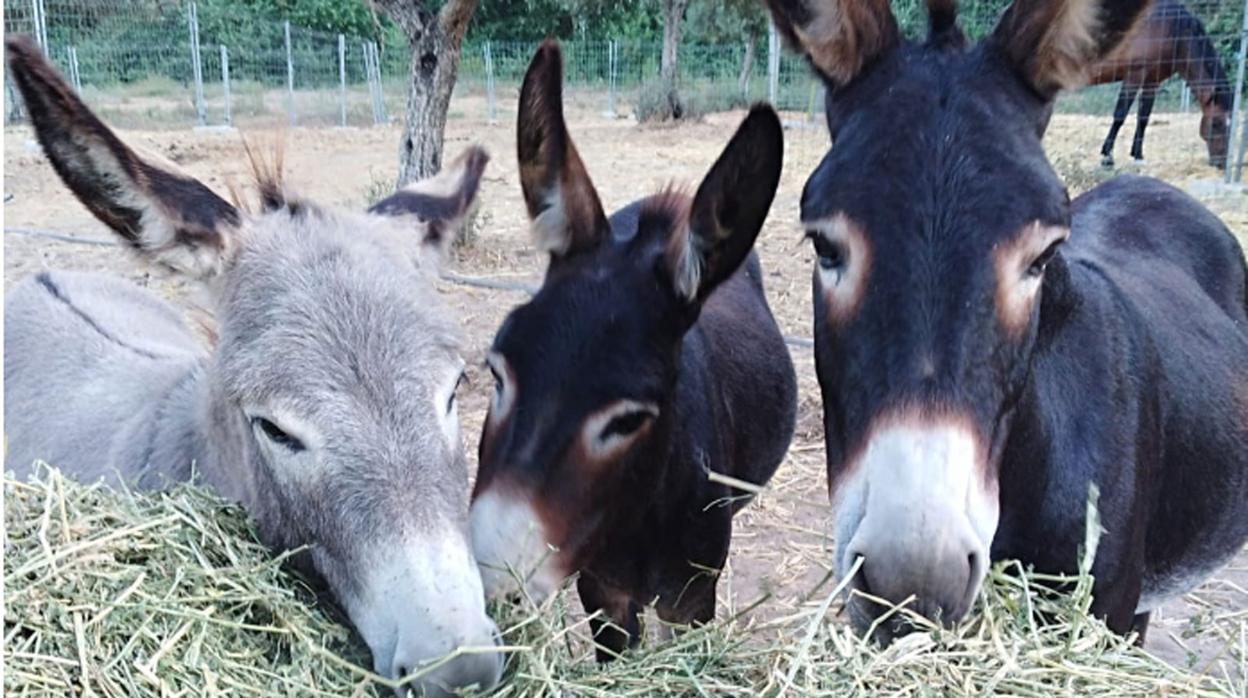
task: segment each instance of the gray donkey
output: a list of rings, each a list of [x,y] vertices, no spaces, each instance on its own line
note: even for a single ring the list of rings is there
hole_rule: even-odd
[[[473,147],[438,176],[395,193],[365,214],[332,211],[284,195],[278,167],[254,167],[263,210],[252,214],[223,200],[199,182],[127,147],[76,96],[28,38],[7,41],[10,76],[22,93],[38,138],[56,171],[76,196],[144,258],[202,282],[211,296],[218,329],[214,347],[206,348],[170,305],[121,279],[93,274],[48,271],[22,281],[6,298],[4,346],[6,469],[21,475],[42,459],[85,481],[125,482],[152,489],[195,477],[249,510],[265,543],[278,550],[311,545],[301,564],[322,579],[370,646],[378,673],[397,679],[425,666],[409,684],[421,695],[445,695],[466,685],[494,686],[502,673],[495,626],[485,613],[482,585],[467,539],[467,473],[461,447],[455,393],[463,374],[454,324],[442,311],[429,274],[474,199],[488,156]],[[457,649],[477,647],[436,665],[424,665]]]

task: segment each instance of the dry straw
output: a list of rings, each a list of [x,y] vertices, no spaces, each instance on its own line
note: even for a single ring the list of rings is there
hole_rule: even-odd
[[[368,658],[356,637],[317,605],[315,595],[257,543],[242,511],[192,486],[157,494],[124,493],[76,484],[49,469],[28,482],[5,481],[5,694],[9,696],[169,696],[184,695],[361,696],[388,695],[392,686],[367,670]],[[1087,615],[1090,580],[1046,578],[1004,565],[992,571],[975,618],[952,629],[941,629],[913,616],[920,629],[882,651],[832,618],[840,588],[818,589],[804,609],[788,617],[751,625],[749,608],[710,627],[675,634],[602,668],[595,663],[587,623],[568,592],[557,596],[539,609],[527,603],[494,608],[507,641],[508,671],[498,696],[793,695],[1014,696],[1243,696],[1243,680],[1190,674],[1143,653]],[[1241,678],[1247,656],[1242,622],[1230,651],[1238,654]],[[1049,583],[1072,583],[1075,592],[1061,595],[1044,590]]]

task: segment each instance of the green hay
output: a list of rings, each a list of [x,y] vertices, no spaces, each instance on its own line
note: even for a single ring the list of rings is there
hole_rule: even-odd
[[[5,481],[5,694],[11,696],[167,696],[180,695],[385,696],[393,685],[368,671],[369,656],[350,632],[317,606],[314,595],[259,544],[241,509],[189,485],[156,494],[120,493],[98,486],[85,487],[45,469],[32,482]],[[508,668],[498,696],[795,695],[1014,696],[1243,696],[1242,679],[1206,677],[1175,668],[1143,652],[1087,615],[1091,579],[1042,577],[1008,564],[993,568],[973,618],[952,629],[940,629],[911,614],[920,630],[881,650],[832,618],[840,589],[821,589],[798,613],[763,623],[752,623],[752,607],[707,628],[675,633],[602,668],[595,663],[587,623],[568,590],[538,608],[528,603],[492,607],[507,644]],[[1229,651],[1244,667],[1248,620],[1240,615]],[[1074,583],[1074,594],[1055,594],[1045,584]]]

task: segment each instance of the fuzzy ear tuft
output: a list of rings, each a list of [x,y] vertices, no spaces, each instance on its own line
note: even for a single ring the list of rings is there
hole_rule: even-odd
[[[1151,0],[1015,0],[1002,16],[990,39],[1033,89],[1046,99],[1053,99],[1060,90],[1077,88],[1086,84],[1091,68],[1125,41],[1146,13]]]
[[[831,89],[838,89],[848,84],[876,59],[899,44],[900,32],[887,0],[766,0],[776,26],[792,49],[805,55],[812,65],[828,82]]]
[[[780,179],[783,156],[783,132],[779,118],[771,107],[759,104],[754,106],[700,185],[688,209],[687,224],[676,231],[667,252],[667,262],[677,294],[689,302],[702,303],[717,286],[731,276],[747,257],[770,209]]]
[[[539,48],[527,70],[521,90],[518,114],[517,149],[521,183],[536,245],[551,254],[553,261],[595,248],[606,236],[608,225],[603,208],[592,182],[567,130],[562,108],[562,59],[558,43],[547,39]]]
[[[159,159],[143,157],[126,145],[83,103],[29,37],[17,36],[5,40],[9,75],[21,93],[37,137],[54,169],[74,195],[97,217],[149,260],[194,277],[205,278],[220,272],[242,219],[237,209],[196,180]]]
[[[449,163],[437,175],[411,184],[370,207],[369,213],[386,216],[411,216],[424,226],[423,244],[443,254],[448,251],[459,229],[475,204],[483,172],[490,159],[488,153],[481,147],[471,146]]]

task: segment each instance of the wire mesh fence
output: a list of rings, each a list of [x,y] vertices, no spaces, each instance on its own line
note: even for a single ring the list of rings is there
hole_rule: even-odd
[[[179,0],[4,0],[5,32],[33,34],[90,105],[107,120],[125,128],[180,128],[195,126],[265,127],[281,122],[313,127],[374,125],[402,117],[409,78],[408,54],[401,42],[330,33],[238,15],[227,3]],[[1147,156],[1206,166],[1211,161],[1233,175],[1242,167],[1244,107],[1245,0],[1193,0],[1185,7],[1174,0],[1158,0],[1151,18],[1119,61],[1096,70],[1099,84],[1060,98],[1055,119],[1090,134],[1125,120],[1123,143],[1110,154],[1141,155],[1124,109],[1127,95],[1144,106],[1157,137],[1148,139]],[[677,84],[687,113],[696,114],[726,110],[767,99],[786,113],[787,123],[821,149],[827,140],[821,124],[824,88],[801,59],[784,50],[774,35],[728,45],[681,44]],[[659,77],[661,50],[659,42],[581,39],[564,42],[566,94],[607,117],[643,116],[662,95]],[[470,34],[464,44],[451,118],[513,118],[516,93],[537,42],[494,41]],[[1005,0],[961,2],[962,24],[974,40],[990,29]],[[917,37],[926,25],[919,2],[896,0],[893,4],[906,33]],[[20,105],[6,84],[6,120],[21,119]]]

